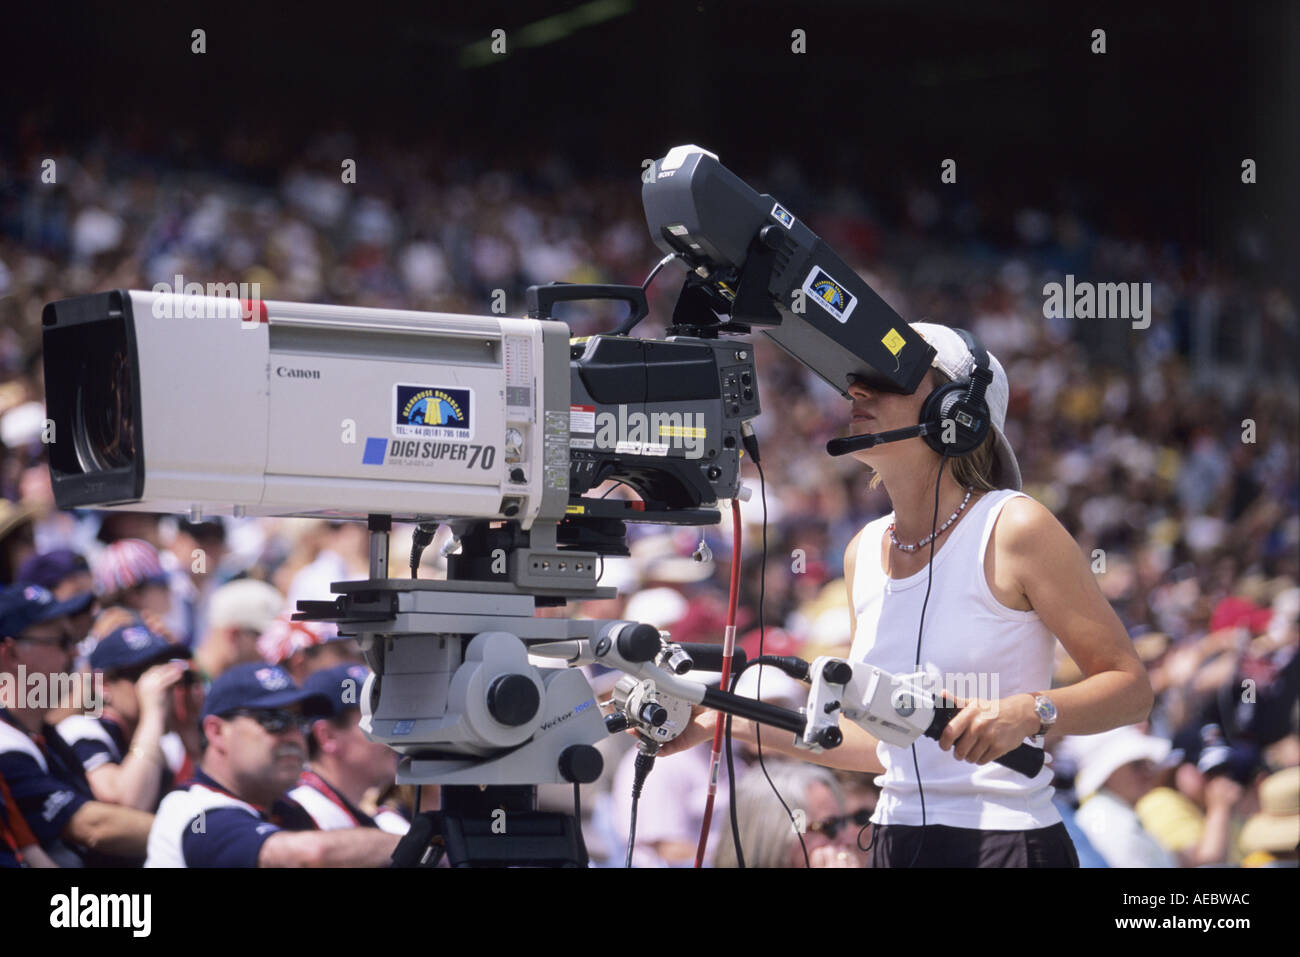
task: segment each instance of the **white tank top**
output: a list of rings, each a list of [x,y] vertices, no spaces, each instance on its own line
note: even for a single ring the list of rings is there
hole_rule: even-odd
[[[963,696],[997,699],[1050,688],[1056,639],[1034,611],[1011,610],[994,597],[984,574],[984,553],[995,522],[1005,502],[1024,493],[1006,489],[986,493],[967,512],[936,552],[920,652],[922,666],[933,662],[943,679],[943,686]],[[923,735],[914,741],[925,802],[925,823],[990,830],[1026,830],[1050,826],[1062,820],[1053,803],[1052,772],[1047,764],[1033,780],[993,762],[982,766],[959,760]],[[927,568],[898,581],[886,576],[881,563],[882,540],[894,518],[892,513],[868,524],[861,535],[853,584],[857,628],[850,655],[895,674],[916,673],[917,632],[927,584]],[[883,791],[871,821],[880,824],[921,825],[922,812],[911,749],[881,743],[876,752],[887,772],[874,780]],[[1025,741],[1041,747],[1041,739],[1029,738]]]

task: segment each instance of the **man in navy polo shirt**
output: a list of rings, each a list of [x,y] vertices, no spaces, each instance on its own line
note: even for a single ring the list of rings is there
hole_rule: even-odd
[[[176,774],[187,783],[193,767],[186,765],[186,747],[174,732],[183,729],[192,740],[197,758],[198,710],[203,692],[184,661],[191,653],[136,620],[117,628],[96,645],[90,656],[90,667],[103,677],[106,700],[101,716],[73,715],[60,722],[57,729],[79,758],[96,799],[152,812],[171,787]],[[191,729],[182,727],[177,714],[182,709],[189,710]],[[188,675],[192,681],[181,684]]]
[[[80,606],[79,598],[59,603],[49,591],[36,585],[13,585],[0,592],[0,771],[23,818],[43,849],[59,864],[72,867],[84,863],[122,864],[143,855],[152,818],[148,813],[95,801],[77,757],[45,719],[53,704],[49,699],[50,679],[69,672],[74,635],[70,632],[66,616]],[[44,697],[31,694],[34,676],[45,685]]]
[[[307,811],[321,830],[351,827],[377,827],[395,834],[405,834],[411,825],[396,811],[381,807],[372,818],[358,807],[368,790],[385,789],[393,783],[397,767],[397,754],[381,743],[370,740],[360,728],[360,692],[370,672],[363,664],[342,664],[313,673],[303,683],[304,690],[321,694],[329,702],[330,714],[314,723],[307,737],[308,755],[311,763],[289,796]]]
[[[234,666],[215,680],[207,692],[201,725],[206,748],[190,789],[169,794],[160,805],[149,839],[148,867],[280,867],[387,866],[399,838],[373,827],[318,831],[304,810],[284,797],[300,776],[307,755],[303,728],[314,715],[324,714],[330,706],[321,696],[299,688],[285,670],[274,666],[254,663]]]

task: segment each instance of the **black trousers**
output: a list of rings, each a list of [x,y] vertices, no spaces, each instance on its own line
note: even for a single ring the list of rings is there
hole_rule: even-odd
[[[872,825],[873,838],[868,856],[867,867],[929,867],[952,868],[991,867],[1079,868],[1079,862],[1075,848],[1063,822],[1032,830],[984,830],[943,826]]]

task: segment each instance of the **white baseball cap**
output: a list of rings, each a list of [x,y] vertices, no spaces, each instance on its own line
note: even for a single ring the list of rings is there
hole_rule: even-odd
[[[1091,736],[1081,736],[1081,741],[1077,746],[1082,752],[1078,758],[1078,770],[1075,777],[1075,790],[1080,799],[1089,796],[1101,788],[1115,771],[1127,764],[1143,760],[1150,760],[1158,765],[1167,760],[1172,752],[1171,743],[1167,740],[1142,733],[1135,726],[1125,726]]]
[[[267,583],[252,579],[240,579],[221,586],[213,594],[209,605],[208,624],[210,628],[239,627],[256,631],[260,634],[267,630],[284,607],[285,599],[277,589]]]
[[[1009,381],[1001,364],[990,351],[987,357],[993,378],[986,391],[985,398],[991,414],[991,427],[995,435],[995,458],[998,472],[992,478],[998,487],[1018,490],[1022,489],[1022,478],[1016,457],[1004,433],[1004,429],[1009,398]],[[975,357],[961,336],[950,327],[932,323],[918,322],[909,324],[937,353],[931,364],[953,381],[967,381],[976,364]]]

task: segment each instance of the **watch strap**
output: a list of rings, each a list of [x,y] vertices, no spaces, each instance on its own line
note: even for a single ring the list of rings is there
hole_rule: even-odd
[[[1039,714],[1040,725],[1035,736],[1040,737],[1045,736],[1055,723],[1057,715],[1054,703],[1044,695],[1035,693],[1034,698],[1036,714]],[[1051,719],[1045,720],[1041,715],[1039,704],[1045,701],[1051,712]]]

